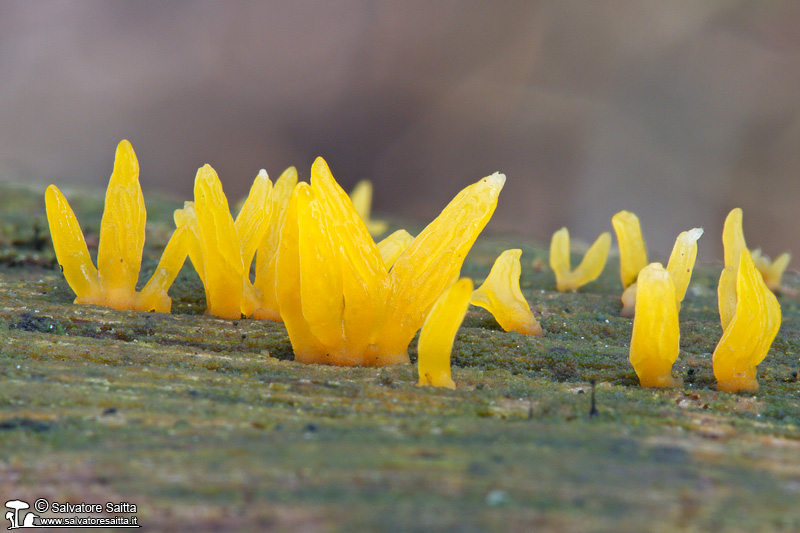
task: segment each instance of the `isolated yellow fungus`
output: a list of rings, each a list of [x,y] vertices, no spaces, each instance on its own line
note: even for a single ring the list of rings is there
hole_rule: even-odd
[[[396,231],[377,243],[377,247],[387,269],[390,269],[394,263],[400,256],[412,243],[414,238],[405,230],[401,229]]]
[[[489,274],[483,284],[473,292],[469,303],[484,308],[490,312],[505,331],[515,331],[523,334],[539,336],[543,335],[542,329],[521,292],[519,282],[521,271],[520,258],[522,253],[520,249],[511,249],[503,252],[496,260]]]
[[[350,193],[350,198],[354,208],[364,222],[370,234],[376,236],[383,234],[386,230],[388,226],[386,221],[370,219],[373,193],[373,188],[372,183],[368,180],[361,180]]]
[[[756,377],[757,367],[765,357],[780,327],[781,321],[781,308],[776,298],[766,285],[761,275],[755,267],[751,255],[747,249],[743,247],[736,278],[736,289],[737,299],[734,314],[725,328],[722,336],[713,353],[713,370],[718,383],[718,390],[726,392],[735,392],[739,390],[755,391],[759,388]]]
[[[505,179],[502,174],[496,174],[464,189],[397,259],[389,271],[379,250],[347,195],[335,181],[323,159],[318,158],[312,167],[310,185],[301,183],[293,191],[282,228],[277,264],[277,295],[281,314],[298,361],[346,365],[378,366],[409,361],[406,348],[438,297],[456,278],[467,253],[494,210]]]
[[[223,318],[238,318],[251,315],[258,304],[256,292],[249,278],[250,264],[268,228],[271,218],[272,185],[265,171],[261,171],[255,179],[249,195],[235,221],[231,215],[227,200],[216,172],[208,164],[198,170],[195,180],[194,202],[186,202],[184,209],[175,211],[175,222],[178,227],[188,227],[192,239],[188,247],[189,256],[204,286],[207,306],[206,313]]]
[[[630,350],[630,361],[643,387],[670,387],[679,386],[681,382],[672,378],[671,369],[679,354],[679,340],[680,336],[677,305],[675,297],[676,289],[672,275],[659,263],[652,263],[640,271],[637,284],[636,299],[637,312],[634,319]]]
[[[49,185],[45,194],[47,215],[56,256],[68,283],[76,294],[75,303],[100,305],[119,310],[129,310],[169,312],[172,303],[166,292],[185,261],[187,232],[179,230],[174,232],[152,277],[140,293],[135,290],[139,275],[145,236],[146,212],[140,185],[138,161],[131,145],[127,140],[122,140],[117,147],[114,167],[106,193],[104,213],[102,217],[96,269],[92,262],[84,237],[76,218],[65,197],[55,185]]]
[[[742,249],[747,249],[742,227],[743,215],[741,208],[734,208],[729,213],[726,218],[723,230],[723,239],[725,266],[732,268],[735,280]],[[781,290],[782,277],[792,257],[788,252],[782,254],[772,261],[758,249],[750,251],[755,266],[762,275],[767,286],[773,291]],[[728,285],[736,285],[729,281]]]
[[[602,233],[586,252],[580,264],[575,270],[571,270],[570,249],[570,241],[568,229],[564,227],[554,233],[550,247],[550,265],[556,276],[557,291],[575,290],[599,277],[605,266],[610,248],[611,236],[609,232]]]
[[[703,228],[694,228],[691,230],[682,232],[676,239],[666,269],[672,277],[676,290],[675,298],[677,303],[677,307],[679,311],[690,281],[697,254],[697,241],[703,234]],[[635,314],[636,295],[639,284],[635,282],[624,290],[622,297],[623,308],[620,316],[632,318]]]
[[[462,278],[450,286],[436,301],[429,313],[422,327],[418,343],[418,373],[419,377],[418,386],[431,386],[455,389],[456,385],[451,377],[450,361],[452,348],[457,331],[464,319],[473,291],[473,281],[468,278]]]
[[[620,274],[623,287],[627,288],[635,282],[639,271],[648,264],[646,248],[638,218],[635,214],[628,211],[621,211],[612,216],[612,223],[619,243],[620,263]]]

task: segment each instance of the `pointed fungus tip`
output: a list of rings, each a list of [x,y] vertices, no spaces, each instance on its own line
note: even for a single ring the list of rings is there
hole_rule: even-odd
[[[697,241],[702,236],[704,232],[704,228],[694,228],[692,229],[687,231],[687,236],[693,241]]]
[[[260,169],[257,175],[258,178],[268,178],[268,175],[265,169]]]
[[[505,174],[497,172],[486,178],[486,180],[493,185],[501,188],[505,185],[506,178]]]

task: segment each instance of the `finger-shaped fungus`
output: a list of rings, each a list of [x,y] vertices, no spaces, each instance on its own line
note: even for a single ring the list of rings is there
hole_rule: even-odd
[[[473,292],[469,303],[484,308],[490,312],[505,331],[515,331],[523,334],[539,336],[543,335],[542,329],[521,292],[519,283],[521,272],[520,258],[522,251],[518,249],[511,249],[503,252],[496,260],[488,276],[482,285]]]
[[[126,139],[118,144],[113,170],[106,193],[104,213],[102,217],[96,269],[92,263],[86,243],[76,218],[66,199],[55,185],[50,185],[45,192],[46,209],[53,243],[58,261],[70,286],[76,294],[75,303],[100,305],[119,310],[130,310],[168,312],[172,303],[166,292],[184,263],[187,234],[182,231],[176,231],[169,242],[156,271],[141,293],[135,290],[140,270],[145,236],[146,211],[140,186],[138,161],[131,145]]]
[[[468,278],[462,278],[445,290],[432,307],[421,330],[418,345],[418,371],[419,377],[418,386],[426,386],[443,387],[455,389],[455,384],[451,377],[450,361],[452,348],[457,331],[463,320],[467,310],[473,290],[473,281]]]
[[[713,370],[718,383],[718,390],[726,392],[735,392],[741,390],[754,391],[758,389],[757,374],[757,366],[765,357],[780,327],[781,319],[781,308],[776,298],[766,285],[761,275],[755,267],[751,256],[747,248],[742,248],[739,266],[736,277],[736,300],[735,311],[713,353]]]
[[[277,295],[280,309],[297,361],[347,365],[377,366],[409,361],[406,348],[436,300],[458,275],[465,256],[496,207],[497,198],[505,180],[503,175],[495,174],[463,190],[396,260],[389,271],[380,252],[348,197],[334,179],[325,161],[318,157],[312,168],[310,185],[298,184],[291,197],[282,230],[277,263]]]
[[[256,258],[254,287],[258,298],[258,304],[252,316],[257,319],[266,319],[274,321],[282,321],[277,298],[277,259],[282,227],[285,219],[290,197],[298,181],[296,167],[288,167],[275,182],[273,189],[270,224],[258,248]]]
[[[580,287],[598,278],[604,269],[611,244],[611,236],[609,232],[602,233],[586,252],[580,264],[575,270],[571,270],[570,249],[570,241],[568,229],[564,227],[554,233],[551,241],[550,252],[550,265],[556,276],[557,291],[576,290]]]
[[[620,263],[620,274],[623,287],[627,288],[636,281],[639,271],[648,264],[646,249],[638,217],[633,213],[624,210],[615,214],[612,218],[612,223],[619,243]]]
[[[364,222],[370,234],[374,236],[383,234],[388,226],[387,222],[370,218],[373,193],[373,188],[372,183],[368,180],[361,180],[350,193],[350,198],[355,209]]]
[[[677,308],[679,310],[690,282],[697,255],[697,242],[704,232],[703,228],[694,228],[690,230],[682,232],[676,239],[666,268],[675,283]]]
[[[188,254],[204,286],[206,297],[207,314],[225,318],[237,318],[251,315],[257,306],[255,290],[249,278],[249,268],[257,248],[266,233],[271,216],[272,185],[265,171],[259,173],[236,221],[232,218],[219,178],[212,167],[206,165],[198,170],[195,181],[194,202],[186,202],[184,209],[175,211],[175,222],[178,227],[188,227],[191,237]]]
[[[679,386],[681,382],[672,378],[671,369],[679,354],[679,341],[680,335],[678,319],[678,310],[675,297],[675,284],[671,275],[660,263],[652,263],[641,270],[638,277],[636,297],[637,312],[634,319],[630,350],[630,361],[643,387],[670,387]]]
[[[723,230],[723,239],[725,266],[733,268],[734,278],[737,272],[741,250],[747,248],[742,227],[743,214],[741,208],[733,208],[726,218]],[[783,274],[792,256],[788,253],[784,253],[772,261],[758,249],[751,251],[752,259],[756,267],[762,275],[765,283],[773,291],[780,290]]]

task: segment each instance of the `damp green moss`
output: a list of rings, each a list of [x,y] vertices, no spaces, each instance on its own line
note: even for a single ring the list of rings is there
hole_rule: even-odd
[[[162,530],[526,530],[549,531],[578,530],[800,530],[800,471],[796,465],[800,448],[799,301],[793,296],[780,296],[785,321],[768,357],[760,367],[758,393],[726,394],[715,391],[710,355],[721,332],[716,311],[717,264],[698,264],[681,313],[681,354],[673,372],[684,378],[682,390],[642,390],[627,360],[632,321],[620,317],[618,265],[612,257],[602,278],[573,293],[559,293],[547,264],[546,245],[507,235],[482,236],[461,272],[481,283],[499,252],[512,246],[523,248],[521,288],[546,331],[542,339],[503,332],[486,311],[472,307],[456,339],[453,354],[455,391],[416,387],[415,367],[341,368],[295,364],[283,325],[250,320],[226,320],[205,316],[202,285],[187,264],[172,289],[173,314],[122,312],[71,303],[73,296],[58,270],[43,225],[43,191],[2,186],[0,192],[0,474],[8,497],[96,502],[108,499],[137,503],[141,523]],[[179,203],[148,197],[148,234],[142,278],[148,277],[170,232],[171,211]],[[70,194],[91,244],[99,226],[101,195]],[[793,292],[800,286],[796,273],[784,277]],[[596,416],[590,416],[594,388]]]

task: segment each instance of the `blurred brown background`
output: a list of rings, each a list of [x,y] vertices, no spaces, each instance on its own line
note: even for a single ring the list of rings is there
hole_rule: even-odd
[[[315,156],[322,154],[345,189],[364,177],[376,182],[375,210],[430,219],[462,187],[498,169],[509,176],[492,227],[544,238],[563,225],[585,241],[610,228],[610,215],[622,208],[638,212],[650,249],[667,255],[676,234],[697,225],[707,228],[699,247],[701,260],[719,259],[721,223],[730,207],[744,207],[747,242],[773,256],[789,248],[800,261],[800,2],[794,0],[761,2],[716,0],[459,2],[447,1],[115,1],[19,1],[0,2],[0,180],[106,186],[117,141],[128,137],[139,155],[144,190],[169,190],[189,200],[196,169],[205,162],[215,166],[232,201],[245,193],[260,167],[275,177],[287,166],[296,165],[304,178]]]

